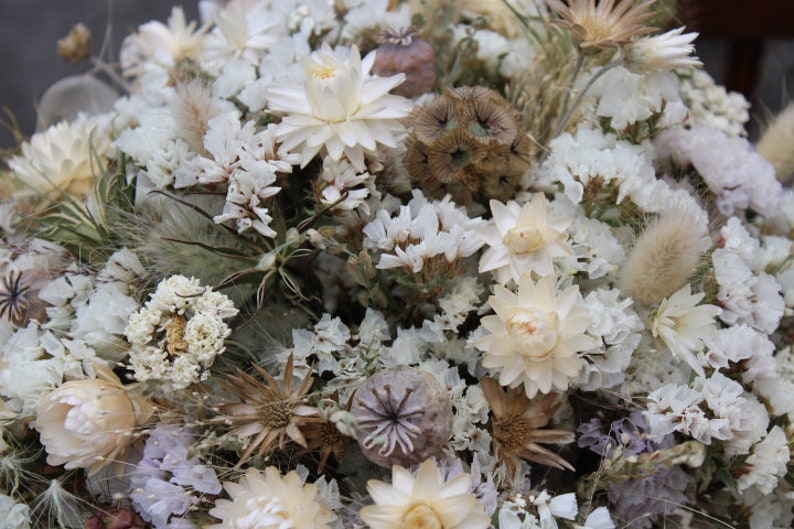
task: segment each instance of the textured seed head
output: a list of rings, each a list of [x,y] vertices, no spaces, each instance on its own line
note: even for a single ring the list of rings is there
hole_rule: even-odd
[[[397,366],[385,369],[370,378],[355,395],[351,410],[360,425],[357,440],[365,456],[373,462],[384,467],[395,465],[408,466],[422,462],[438,452],[451,436],[453,415],[451,402],[445,391],[430,374],[408,366]]]

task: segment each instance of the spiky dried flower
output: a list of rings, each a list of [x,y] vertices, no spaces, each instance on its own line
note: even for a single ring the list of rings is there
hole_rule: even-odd
[[[511,476],[515,475],[519,458],[560,469],[574,470],[574,467],[559,455],[545,448],[539,444],[568,444],[575,440],[574,432],[558,429],[545,429],[560,405],[557,401],[557,394],[550,393],[532,402],[521,388],[514,388],[504,392],[496,379],[486,377],[480,380],[481,387],[493,413],[492,425],[495,454],[506,465]]]
[[[636,37],[652,32],[653,28],[642,24],[653,14],[649,8],[657,0],[647,0],[635,6],[633,0],[569,0],[568,6],[560,0],[547,0],[548,7],[562,18],[551,22],[571,31],[577,42],[580,49],[585,52],[608,48],[615,48],[622,44],[629,42]]]
[[[408,465],[420,463],[438,452],[451,436],[453,415],[451,401],[446,393],[430,374],[409,366],[396,366],[384,369],[368,379],[365,385],[355,394],[351,410],[361,428],[357,435],[358,442],[365,456],[376,464],[387,467],[397,464]]]
[[[320,451],[320,459],[318,469],[318,473],[322,473],[331,455],[333,455],[338,462],[341,462],[347,452],[351,438],[341,432],[333,421],[334,417],[333,414],[329,419],[325,419],[318,421],[309,423],[303,426],[302,431],[305,437],[307,444],[307,449],[311,451]],[[343,412],[349,412],[352,402],[352,397],[345,407]],[[338,390],[330,397],[334,402],[338,402]]]
[[[293,358],[291,354],[285,367],[283,389],[277,380],[263,368],[257,365],[252,365],[264,382],[238,369],[237,375],[225,374],[227,381],[224,386],[244,402],[223,405],[226,414],[213,418],[211,422],[234,423],[242,424],[229,433],[242,438],[256,436],[249,444],[235,468],[242,466],[256,451],[256,456],[262,456],[274,447],[279,448],[289,439],[307,449],[307,442],[299,426],[306,423],[318,420],[319,410],[305,403],[305,397],[312,385],[314,378],[308,375],[296,388],[293,370]]]

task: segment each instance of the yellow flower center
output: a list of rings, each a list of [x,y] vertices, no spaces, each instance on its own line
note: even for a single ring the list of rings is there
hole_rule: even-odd
[[[548,243],[540,229],[532,226],[519,226],[511,228],[503,238],[503,242],[513,253],[520,254],[524,254],[532,252]]]
[[[529,309],[511,316],[506,323],[506,327],[519,353],[523,356],[532,360],[542,361],[547,359],[558,342],[558,316],[554,313],[547,313]]]
[[[337,73],[337,69],[335,65],[330,65],[314,64],[310,67],[309,72],[312,77],[316,79],[330,79],[336,77]]]
[[[443,529],[443,525],[437,513],[429,506],[425,504],[419,504],[410,508],[403,517],[403,522],[402,529]]]

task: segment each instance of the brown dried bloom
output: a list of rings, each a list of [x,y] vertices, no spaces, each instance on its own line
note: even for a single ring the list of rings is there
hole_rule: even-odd
[[[225,375],[228,381],[224,386],[243,400],[241,403],[228,404],[223,407],[227,414],[213,419],[212,422],[243,423],[230,433],[242,438],[256,436],[250,443],[236,466],[237,469],[255,453],[260,457],[275,446],[281,448],[288,438],[306,449],[308,445],[298,425],[318,420],[318,409],[305,404],[305,396],[313,383],[313,377],[308,376],[294,389],[293,358],[290,354],[284,373],[284,389],[279,385],[278,381],[263,368],[257,365],[253,366],[265,382],[239,370],[237,375]]]
[[[90,57],[91,47],[91,34],[89,29],[81,23],[77,23],[70,31],[67,36],[62,38],[57,41],[57,51],[58,55],[68,62],[77,63]]]
[[[583,51],[617,47],[630,41],[635,37],[652,32],[654,28],[641,24],[654,14],[648,9],[657,0],[647,0],[635,6],[633,0],[569,0],[568,6],[560,0],[547,0],[547,6],[562,18],[551,22],[571,31]]]
[[[419,185],[428,195],[440,198],[449,192],[457,203],[468,204],[475,198],[509,200],[518,191],[520,178],[528,170],[530,144],[525,131],[519,123],[516,110],[497,92],[480,86],[451,89],[417,110],[414,117],[413,131],[406,144],[407,151],[404,163],[415,184]]]
[[[550,393],[534,401],[530,401],[522,387],[514,388],[504,392],[496,379],[486,377],[481,380],[481,387],[493,413],[492,429],[496,457],[506,464],[511,476],[517,471],[519,458],[560,469],[575,470],[572,466],[560,456],[538,444],[569,444],[576,438],[573,432],[557,429],[543,429],[550,421],[553,415],[559,407],[554,393]]]
[[[341,462],[348,450],[351,438],[341,432],[331,420],[323,419],[323,420],[310,423],[301,428],[307,442],[307,449],[310,451],[320,451],[320,460],[318,469],[318,473],[322,473],[331,455],[333,455],[337,462]],[[344,411],[349,411],[352,403],[352,397],[345,406]],[[338,402],[338,390],[330,397],[333,401]]]

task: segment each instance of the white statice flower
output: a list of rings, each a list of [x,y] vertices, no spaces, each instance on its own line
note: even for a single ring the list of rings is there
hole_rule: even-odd
[[[574,520],[578,512],[578,508],[575,493],[569,493],[556,496],[552,496],[545,490],[536,495],[532,495],[527,498],[528,502],[535,506],[537,510],[541,529],[558,529],[558,524],[556,518],[568,520]]]
[[[716,84],[714,80],[704,69],[686,71],[679,84],[681,96],[689,110],[689,122],[695,126],[713,127],[722,131],[730,137],[746,136],[745,124],[749,121],[750,117],[749,111],[751,104],[740,92],[728,92],[723,86]]]
[[[726,440],[731,438],[730,421],[725,418],[710,418],[701,406],[706,397],[701,392],[684,385],[666,384],[648,394],[647,410],[645,415],[653,435],[662,437],[673,432],[680,432],[690,436],[704,444],[711,444],[712,439]]]
[[[225,351],[224,339],[232,332],[223,320],[233,317],[238,312],[229,298],[206,287],[202,287],[197,279],[176,275],[162,280],[143,308],[131,315],[124,332],[132,346],[129,357],[129,366],[133,371],[134,378],[139,381],[153,379],[170,381],[175,389],[182,389],[209,377],[209,368],[217,355]]]
[[[595,82],[587,95],[595,101],[594,115],[598,118],[609,118],[612,130],[621,131],[630,126],[659,114],[665,114],[662,119],[664,123],[672,125],[680,124],[686,117],[686,110],[679,97],[677,78],[672,72],[658,71],[642,74],[633,72],[621,65],[610,70]]]
[[[276,181],[276,175],[277,167],[267,161],[254,159],[249,156],[243,156],[238,167],[230,176],[225,205],[222,213],[213,218],[215,223],[220,224],[233,219],[236,224],[237,232],[242,233],[251,229],[266,237],[274,237],[278,234],[269,226],[272,219],[264,202],[279,192],[281,188],[273,185]]]
[[[0,493],[0,518],[7,529],[30,529],[31,515],[30,509],[26,504],[17,502],[11,497],[4,494]]]
[[[541,277],[554,273],[553,258],[569,256],[573,253],[567,240],[567,231],[575,219],[556,215],[545,196],[541,192],[522,206],[512,200],[504,204],[494,200],[489,201],[493,218],[489,225],[477,233],[489,247],[482,255],[479,266],[479,272],[496,271],[499,283],[506,284],[511,280],[517,282],[523,273],[533,273]]]
[[[207,36],[200,57],[201,66],[213,75],[220,74],[224,66],[238,60],[257,66],[261,57],[269,50],[276,40],[285,30],[279,17],[274,17],[269,10],[268,2],[251,3],[240,0],[233,0],[225,5],[214,17],[215,26]]]
[[[323,169],[316,183],[319,193],[318,200],[320,204],[333,210],[349,211],[359,209],[365,215],[369,215],[369,210],[367,199],[375,190],[375,177],[368,172],[357,171],[347,159],[342,159],[335,161],[329,157],[325,157],[323,161]]]
[[[175,181],[175,187],[187,187],[198,183],[203,184],[208,184],[228,182],[232,174],[239,169],[241,163],[240,158],[241,154],[248,151],[251,146],[255,144],[256,140],[255,124],[251,121],[241,122],[238,111],[230,111],[217,116],[208,121],[208,128],[204,136],[204,148],[209,156],[202,156],[198,161],[201,170],[199,174],[193,176],[193,180]],[[260,159],[252,156],[253,160]]]
[[[758,331],[745,324],[737,324],[727,328],[719,329],[714,335],[704,338],[706,348],[699,356],[703,365],[719,370],[726,370],[738,364],[742,371],[742,382],[747,384],[760,380],[778,377],[774,355],[775,345],[766,334]]]
[[[450,292],[441,297],[438,301],[440,311],[434,315],[432,320],[425,319],[420,329],[420,336],[428,342],[443,344],[447,342],[446,331],[455,332],[465,320],[469,314],[477,309],[480,303],[480,296],[484,290],[475,277],[467,276],[461,278],[455,283]]]
[[[654,141],[659,159],[670,159],[675,163],[680,165],[691,164],[717,197],[717,204],[721,212],[727,215],[750,208],[762,214],[777,212],[782,188],[775,175],[774,167],[757,153],[745,138],[731,137],[720,130],[712,127],[693,127],[689,129],[679,128],[669,129],[659,134]]]
[[[376,267],[381,269],[398,268],[402,267],[415,273],[420,271],[428,260],[437,257],[443,257],[450,264],[460,258],[472,256],[483,244],[482,240],[474,234],[485,222],[479,217],[471,219],[463,208],[457,207],[448,194],[442,201],[428,201],[421,191],[413,190],[413,197],[406,206],[401,206],[395,217],[385,209],[379,209],[374,219],[363,228],[365,247],[380,251],[381,255]]]
[[[583,524],[584,525],[575,524],[573,525],[574,529],[615,529],[615,524],[611,517],[610,513],[606,507],[598,507],[588,514]]]
[[[400,120],[408,115],[411,109],[410,100],[387,93],[405,79],[403,74],[385,78],[369,75],[374,63],[375,56],[372,52],[362,60],[358,49],[355,45],[349,50],[338,48],[334,50],[325,42],[323,47],[304,59],[306,80],[303,86],[297,87],[293,84],[272,84],[267,91],[270,110],[286,114],[277,126],[277,139],[282,142],[280,151],[288,153],[300,148],[302,167],[306,166],[323,148],[333,160],[339,160],[344,155],[359,172],[365,170],[364,154],[375,150],[378,144],[393,148],[397,146],[397,139],[405,130]]]
[[[639,38],[628,44],[625,49],[628,67],[639,72],[651,72],[659,70],[672,70],[698,67],[703,65],[699,59],[693,55],[695,48],[692,43],[697,37],[698,33],[689,33],[683,34],[685,27],[680,27],[662,34]]]
[[[740,492],[750,487],[755,487],[763,494],[770,495],[782,477],[786,475],[791,456],[788,439],[784,431],[778,426],[774,426],[764,438],[753,447],[753,453],[745,460],[745,469],[739,477],[737,485]]]
[[[490,524],[490,518],[485,514],[483,506],[470,491],[471,479],[470,474],[462,473],[445,481],[435,461],[429,459],[422,464],[414,476],[398,464],[392,467],[392,483],[388,484],[377,480],[369,480],[366,487],[375,504],[363,507],[360,512],[361,518],[372,529],[390,529],[396,527],[435,527],[441,529],[486,529]]]
[[[409,27],[411,23],[411,10],[409,4],[401,4],[396,8],[387,0],[346,0],[345,4],[350,8],[345,14],[342,29],[342,38],[347,42],[356,42],[365,34],[379,34],[385,31]]]
[[[154,152],[151,158],[146,161],[145,168],[139,171],[137,186],[144,186],[149,189],[164,189],[178,181],[186,177],[181,175],[187,174],[187,178],[192,178],[199,171],[196,161],[198,155],[190,150],[187,144],[180,139],[171,139],[166,142],[159,151]]]
[[[128,36],[122,44],[120,55],[122,69],[127,76],[139,76],[153,69],[159,68],[169,70],[181,61],[195,59],[203,44],[205,28],[197,29],[195,20],[187,24],[184,11],[181,7],[175,6],[172,10],[166,25],[158,21],[150,21],[139,26],[138,31]]]
[[[685,361],[699,375],[704,376],[704,369],[695,355],[705,347],[704,338],[713,335],[716,331],[715,317],[719,315],[721,311],[719,307],[709,304],[699,305],[700,301],[705,297],[704,293],[691,293],[691,285],[687,284],[671,296],[662,301],[653,317],[651,324],[651,331],[653,336],[660,339],[676,357]]]
[[[586,363],[576,384],[583,391],[594,391],[613,387],[623,382],[634,351],[639,347],[644,326],[639,316],[632,307],[632,300],[628,298],[620,299],[621,293],[617,290],[599,289],[588,294],[582,303],[589,311],[591,324],[587,332],[597,340],[598,346],[582,353]]]
[[[778,416],[788,415],[789,420],[794,419],[794,357],[790,347],[784,347],[777,352],[774,358],[777,376],[756,381],[753,385],[753,391],[766,401],[771,412]]]
[[[111,150],[107,116],[88,117],[81,115],[72,122],[62,121],[32,136],[29,142],[24,142],[21,146],[22,154],[10,158],[8,164],[15,178],[20,181],[25,188],[36,193],[55,195],[60,191],[81,198],[91,190],[97,178],[105,167]]]
[[[484,353],[483,366],[499,373],[498,381],[501,385],[515,388],[522,384],[528,397],[533,399],[538,392],[545,394],[554,390],[565,391],[580,374],[585,363],[580,354],[596,346],[596,340],[585,332],[591,324],[589,312],[582,304],[582,298],[578,286],[574,285],[558,292],[556,280],[553,276],[546,276],[534,282],[529,274],[520,277],[517,294],[500,285],[496,285],[488,303],[496,314],[482,317],[481,325],[490,333],[475,340],[474,345]]]
[[[347,343],[351,337],[351,333],[348,327],[338,318],[326,313],[321,318],[314,326],[314,330],[300,329],[292,329],[293,346],[279,352],[277,356],[282,366],[286,365],[290,355],[293,359],[294,372],[299,376],[303,377],[307,376],[314,370],[321,375],[327,372],[333,372],[338,369],[337,356],[344,357],[347,350]]]
[[[506,498],[501,503],[498,514],[498,523],[497,527],[500,529],[540,529],[539,521],[536,515],[527,510],[527,501],[520,493],[515,496]]]
[[[288,527],[296,529],[330,529],[332,523],[336,517],[330,509],[318,500],[318,486],[314,484],[305,484],[296,471],[292,471],[283,476],[276,467],[270,466],[262,472],[252,467],[236,482],[225,482],[223,485],[232,500],[217,499],[209,514],[215,518],[220,519],[220,523],[206,525],[207,529],[219,529],[253,527],[260,529],[284,529]]]

